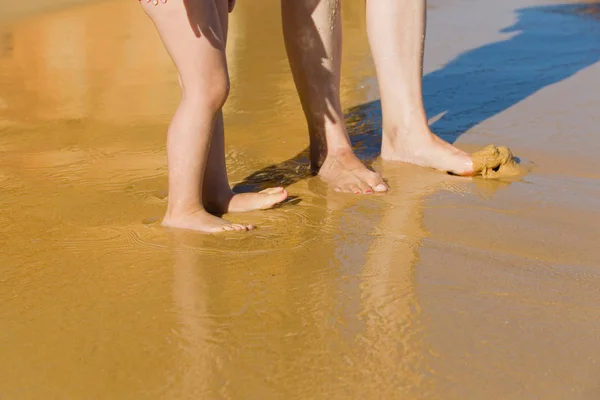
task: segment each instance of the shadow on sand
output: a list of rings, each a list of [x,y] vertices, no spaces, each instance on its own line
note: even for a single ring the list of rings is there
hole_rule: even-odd
[[[568,78],[583,69],[600,61],[600,3],[587,4],[569,4],[531,7],[515,10],[519,20],[513,25],[502,30],[503,33],[515,33],[510,38],[482,46],[465,52],[440,69],[427,74],[423,79],[423,94],[428,117],[443,115],[432,124],[432,130],[447,141],[453,143],[468,130],[527,98],[542,89]],[[374,101],[351,108],[346,115],[346,122],[355,153],[369,166],[379,156],[381,141],[381,101]],[[308,147],[294,157],[281,163],[269,166],[248,176],[234,188],[238,193],[276,185],[290,185],[311,175]]]

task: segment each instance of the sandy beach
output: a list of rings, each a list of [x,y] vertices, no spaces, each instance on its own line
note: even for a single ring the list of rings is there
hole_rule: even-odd
[[[5,5],[0,18],[0,361],[0,399],[570,399],[600,400],[600,3],[545,0],[430,0],[423,88],[432,130],[462,149],[473,151],[491,143],[511,147],[527,174],[514,179],[492,180],[461,178],[410,165],[380,161],[381,117],[377,84],[366,35],[363,2],[347,0],[343,6],[344,36],[342,99],[352,140],[359,156],[386,177],[392,190],[384,195],[356,196],[334,193],[308,171],[306,123],[288,66],[281,31],[278,0],[240,0],[231,18],[228,51],[232,90],[225,108],[227,170],[238,191],[285,184],[292,200],[273,210],[227,217],[259,226],[253,233],[212,236],[161,228],[167,198],[166,129],[180,97],[177,74],[149,19],[135,0],[26,0]]]

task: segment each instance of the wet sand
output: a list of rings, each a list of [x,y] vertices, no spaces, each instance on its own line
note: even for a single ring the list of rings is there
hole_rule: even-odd
[[[376,83],[366,38],[362,2],[346,1],[343,94],[354,144],[360,155],[388,178],[392,190],[388,195],[356,197],[330,193],[320,181],[309,176],[306,161],[307,134],[280,36],[279,9],[275,0],[241,1],[232,17],[229,49],[232,91],[226,110],[228,172],[239,191],[284,181],[294,200],[276,210],[231,216],[231,220],[253,222],[261,227],[252,233],[212,236],[163,230],[157,223],[166,206],[165,130],[180,97],[175,72],[149,21],[134,0],[64,2],[37,0],[8,5],[0,26],[0,399],[600,399],[600,144],[598,125],[600,58],[599,4],[533,0],[479,1],[430,1],[424,91],[433,129],[470,152],[492,143],[510,147],[529,173],[511,180],[463,179],[403,164],[383,163],[377,159],[381,125]]]

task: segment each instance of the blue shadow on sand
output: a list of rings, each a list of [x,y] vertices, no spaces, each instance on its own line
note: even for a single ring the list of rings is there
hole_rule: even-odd
[[[432,125],[432,130],[447,141],[453,143],[465,132],[527,98],[543,88],[564,80],[600,60],[600,3],[554,5],[530,7],[516,10],[518,21],[500,32],[513,34],[508,39],[488,44],[465,52],[441,68],[423,77],[423,92],[425,105],[429,117],[440,116]],[[379,156],[381,141],[381,106],[378,100],[351,108],[346,115],[346,121],[354,148],[358,156],[368,164]],[[295,157],[279,164],[267,167],[251,175],[236,186],[236,190],[245,191],[271,185],[289,185],[310,175],[310,169],[299,167],[308,163],[308,148]],[[590,91],[595,85],[590,82]]]

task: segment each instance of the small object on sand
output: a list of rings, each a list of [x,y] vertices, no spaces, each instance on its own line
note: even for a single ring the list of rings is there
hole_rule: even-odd
[[[504,146],[498,146],[490,145],[472,154],[473,166],[476,175],[479,175],[486,179],[495,179],[520,175],[522,173],[510,149]]]

